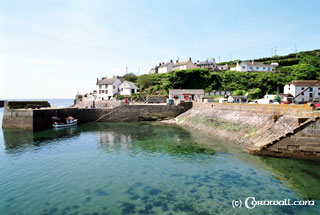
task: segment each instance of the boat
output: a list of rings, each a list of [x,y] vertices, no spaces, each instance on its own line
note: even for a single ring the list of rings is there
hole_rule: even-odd
[[[58,122],[61,120],[57,121],[56,121],[52,124],[53,128],[62,128],[69,127],[77,125],[77,121],[79,120],[73,118],[73,117],[70,116],[65,118],[65,122]]]

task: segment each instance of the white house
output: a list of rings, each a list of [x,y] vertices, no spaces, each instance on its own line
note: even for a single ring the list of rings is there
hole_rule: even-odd
[[[138,89],[135,84],[129,81],[123,81],[119,86],[120,95],[129,95],[136,94],[138,90]]]
[[[297,98],[295,98],[295,102],[299,103],[302,102],[311,102],[320,99],[320,81],[314,80],[295,80],[290,82],[284,86],[284,94],[290,94],[294,97],[301,93]],[[301,92],[305,90],[307,90],[306,91],[302,93]],[[309,86],[313,85],[312,87]],[[310,87],[309,89],[306,88]]]
[[[234,67],[230,69],[231,71],[248,72],[254,71],[257,72],[269,72],[273,71],[274,66],[270,64],[265,64],[258,62],[250,61],[252,62],[247,62],[237,63],[236,67]]]
[[[158,73],[167,73],[171,72],[174,64],[172,60],[170,62],[166,63],[161,63],[158,67]]]
[[[176,61],[176,64],[174,64],[172,69],[173,71],[177,70],[181,70],[186,69],[194,68],[196,67],[194,63],[191,60],[191,58],[188,59],[190,60],[182,62]]]
[[[169,99],[178,100],[192,101],[196,101],[198,102],[202,101],[202,99],[204,95],[204,90],[200,89],[170,89],[169,92]]]
[[[121,83],[121,81],[117,78],[102,78],[101,80],[97,79],[97,84],[96,82],[97,90],[97,96],[96,100],[109,100],[113,99],[114,96],[119,93],[119,86]]]
[[[168,73],[171,72],[174,65],[173,61],[171,60],[170,62],[166,63],[163,62],[156,66],[150,69],[149,73],[152,74],[164,73]]]

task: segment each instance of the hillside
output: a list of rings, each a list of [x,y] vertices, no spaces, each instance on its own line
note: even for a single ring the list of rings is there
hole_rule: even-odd
[[[206,69],[192,69],[176,71],[170,73],[160,74],[148,74],[137,76],[130,74],[121,78],[137,83],[144,94],[156,94],[167,95],[169,89],[176,88],[180,88],[191,89],[200,88],[206,91],[225,89],[234,91],[237,90],[245,90],[257,95],[253,97],[258,97],[268,93],[282,92],[284,85],[292,80],[307,80],[320,79],[320,49],[296,53],[283,56],[275,56],[271,58],[250,59],[257,62],[261,62],[270,64],[272,62],[278,62],[280,66],[276,68],[277,72],[257,72],[213,71]],[[240,60],[236,60],[231,62],[227,62],[219,63],[223,65],[227,63],[230,65],[234,65]]]

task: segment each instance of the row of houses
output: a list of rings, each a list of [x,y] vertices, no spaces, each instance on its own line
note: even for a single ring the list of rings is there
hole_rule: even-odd
[[[150,69],[149,73],[154,74],[169,73],[173,71],[178,70],[197,68],[203,68],[215,70],[226,70],[230,69],[231,71],[248,72],[271,72],[275,70],[275,67],[279,66],[278,65],[278,63],[264,64],[260,62],[253,62],[255,61],[237,63],[235,67],[230,68],[228,64],[224,65],[217,65],[214,58],[210,60],[208,59],[204,61],[200,61],[192,62],[191,58],[188,59],[190,60],[179,62],[179,60],[177,60],[174,64],[173,60],[170,60],[170,62],[166,63],[163,62]]]

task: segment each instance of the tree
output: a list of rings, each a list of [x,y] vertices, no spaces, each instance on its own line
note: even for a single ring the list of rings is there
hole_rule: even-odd
[[[129,73],[125,75],[120,79],[127,81],[134,82],[136,82],[138,78],[134,73],[133,73]]]
[[[312,80],[317,79],[317,78],[319,75],[319,69],[313,66],[314,65],[306,64],[298,64],[291,67],[291,71],[290,73],[291,77],[295,80]]]

